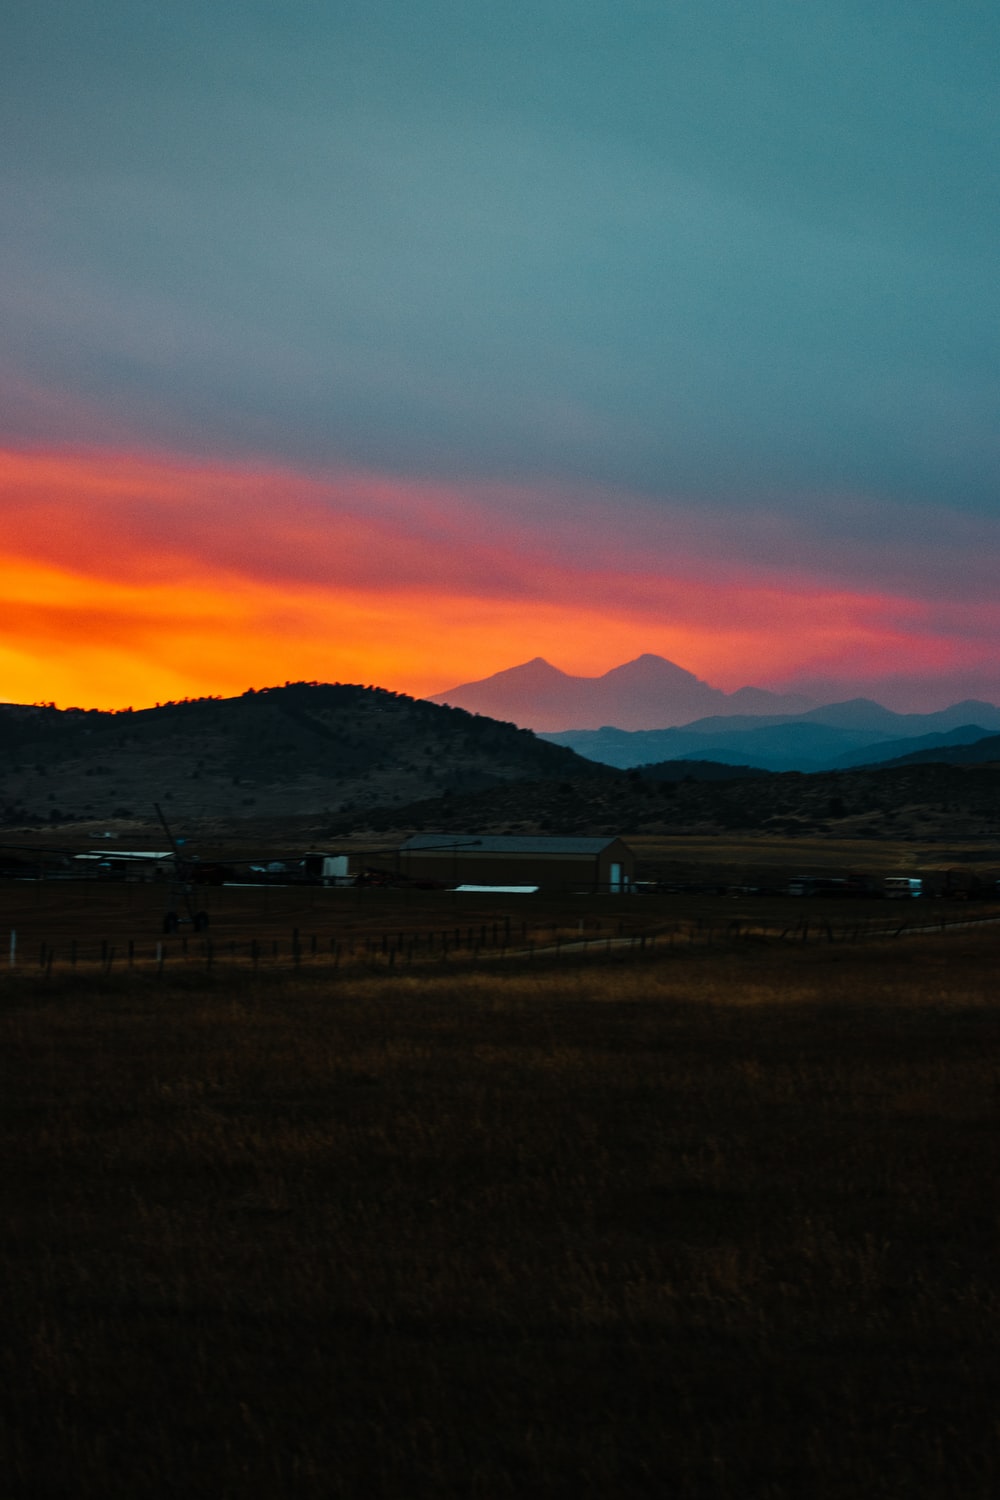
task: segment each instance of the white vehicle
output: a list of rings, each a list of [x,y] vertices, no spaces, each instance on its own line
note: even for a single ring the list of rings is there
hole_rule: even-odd
[[[923,892],[923,879],[910,877],[887,877],[884,883],[885,897],[895,899],[910,899],[922,897]]]

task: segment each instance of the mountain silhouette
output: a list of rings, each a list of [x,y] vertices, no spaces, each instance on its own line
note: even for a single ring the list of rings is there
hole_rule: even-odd
[[[680,666],[655,654],[645,653],[596,677],[575,676],[563,672],[541,657],[432,696],[429,701],[457,707],[541,732],[594,728],[609,725],[628,730],[673,727],[710,715],[753,714],[788,715],[814,708],[814,701],[799,695],[784,695],[749,686],[730,693],[714,687]]]

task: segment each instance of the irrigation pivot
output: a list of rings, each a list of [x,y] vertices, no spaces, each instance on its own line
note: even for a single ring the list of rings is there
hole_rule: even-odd
[[[195,890],[192,874],[193,860],[185,858],[159,804],[154,803],[156,813],[169,841],[173,859],[173,873],[169,887],[169,904],[163,919],[163,933],[175,933],[182,923],[190,923],[196,932],[206,931],[210,919],[206,911],[196,909]]]

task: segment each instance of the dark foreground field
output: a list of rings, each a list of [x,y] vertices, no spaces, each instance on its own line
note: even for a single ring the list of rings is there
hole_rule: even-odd
[[[76,1497],[564,1496],[950,1497],[979,1500],[1000,1492],[996,1373],[1000,1018],[996,1002],[996,938],[990,931],[893,943],[786,948],[764,942],[635,958],[403,973],[259,972],[5,973],[0,979],[6,1333],[0,1370],[4,1495]]]

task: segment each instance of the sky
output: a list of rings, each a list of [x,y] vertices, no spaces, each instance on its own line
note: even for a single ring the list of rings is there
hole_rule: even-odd
[[[931,709],[968,696],[1000,701],[1000,282],[995,269],[1000,230],[1000,9],[985,0],[502,0],[200,0],[5,0],[0,38],[0,700],[118,708],[299,680],[368,682],[420,696],[541,656],[568,672],[591,676],[652,651],[729,690],[748,683],[831,698],[865,692],[898,709]]]

